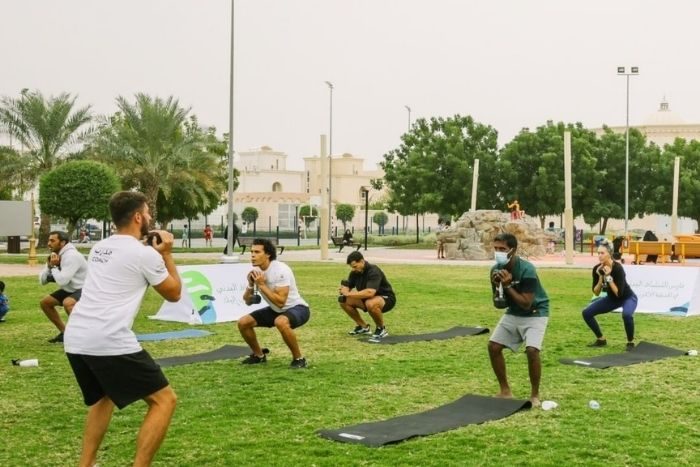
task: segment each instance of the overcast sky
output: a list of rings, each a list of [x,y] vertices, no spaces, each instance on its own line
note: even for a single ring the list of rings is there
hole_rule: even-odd
[[[700,122],[700,61],[698,57],[700,4],[697,0],[589,0],[585,1],[533,0],[235,0],[235,150],[241,151],[266,145],[289,154],[288,168],[303,168],[303,157],[319,153],[319,134],[329,133],[329,90],[324,81],[333,82],[333,154],[351,153],[366,158],[366,168],[381,160],[383,154],[396,147],[408,123],[407,105],[412,109],[411,118],[466,114],[497,129],[501,146],[506,143],[523,127],[536,127],[550,120],[582,123],[587,126],[625,125],[625,78],[616,75],[617,65],[640,67],[640,76],[631,78],[630,123],[639,123],[655,111],[665,95],[672,110],[688,122]],[[205,124],[216,126],[220,134],[228,129],[230,33],[230,0],[0,0],[0,95],[18,96],[22,88],[38,89],[46,95],[68,92],[78,95],[78,104],[91,105],[97,114],[114,113],[116,96],[143,92],[156,96],[175,96]]]

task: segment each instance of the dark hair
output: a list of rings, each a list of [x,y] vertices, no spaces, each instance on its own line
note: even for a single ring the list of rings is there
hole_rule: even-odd
[[[3,293],[5,289],[5,283],[2,281],[0,281],[0,293]]]
[[[67,233],[63,231],[51,231],[50,233],[49,231],[49,236],[54,235],[56,235],[59,240],[67,243],[71,242]]]
[[[358,251],[352,251],[347,257],[347,259],[346,264],[350,265],[353,262],[359,261],[364,259],[363,255]]]
[[[112,195],[109,202],[109,209],[113,223],[119,228],[123,228],[129,224],[134,214],[141,211],[147,203],[147,198],[143,193],[132,191],[121,191]]]
[[[271,261],[276,259],[277,254],[276,253],[276,248],[270,240],[262,238],[255,238],[252,243],[252,245],[258,245],[263,246],[263,250],[265,254],[269,255]]]
[[[494,238],[494,241],[505,242],[509,248],[513,249],[518,247],[517,246],[518,242],[517,243],[517,238],[512,234],[504,232],[503,232],[499,234]]]

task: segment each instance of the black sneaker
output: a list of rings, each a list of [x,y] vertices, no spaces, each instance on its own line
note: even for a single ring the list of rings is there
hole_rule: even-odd
[[[385,327],[381,327],[381,328],[377,327],[373,335],[370,337],[369,341],[372,342],[380,342],[383,338],[388,336],[389,334]]]
[[[307,363],[306,359],[302,357],[302,358],[292,360],[290,367],[292,369],[300,369],[305,368],[307,367]]]
[[[251,354],[247,357],[241,361],[241,364],[255,364],[266,363],[266,354],[270,353],[269,352],[269,349],[265,348],[262,349],[263,355],[261,356],[256,356],[255,354]]]
[[[592,343],[587,346],[590,347],[602,347],[607,346],[607,340],[603,339],[597,339]]]
[[[626,351],[630,351],[634,349],[635,347],[635,346],[634,342],[628,342],[625,349]]]
[[[370,333],[370,326],[369,324],[365,327],[359,326],[359,325],[354,328],[353,330],[348,332],[349,335],[357,335],[366,334]]]
[[[63,332],[59,333],[59,334],[52,338],[47,340],[47,342],[52,343],[63,343],[64,341],[64,336]]]

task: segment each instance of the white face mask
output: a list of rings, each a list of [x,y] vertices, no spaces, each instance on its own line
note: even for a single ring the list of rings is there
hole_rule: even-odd
[[[508,252],[496,251],[494,253],[494,257],[497,266],[505,266],[509,261],[509,254],[512,250],[506,251]]]

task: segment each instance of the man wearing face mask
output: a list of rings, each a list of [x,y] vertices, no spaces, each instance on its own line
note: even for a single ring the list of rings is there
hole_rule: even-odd
[[[513,397],[507,378],[505,361],[502,351],[507,347],[515,352],[524,342],[528,363],[529,376],[531,385],[530,400],[534,408],[540,406],[539,389],[541,374],[540,351],[548,321],[549,309],[549,299],[537,275],[535,267],[529,262],[516,255],[517,247],[517,238],[511,234],[501,233],[495,237],[493,244],[496,263],[491,269],[490,277],[494,299],[494,303],[498,303],[499,293],[503,294],[501,302],[507,310],[500,320],[488,343],[490,361],[500,387],[497,397],[509,398]]]

